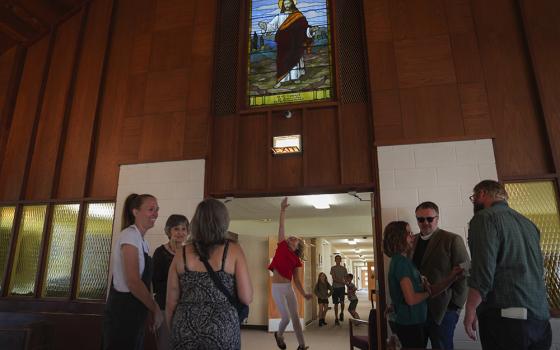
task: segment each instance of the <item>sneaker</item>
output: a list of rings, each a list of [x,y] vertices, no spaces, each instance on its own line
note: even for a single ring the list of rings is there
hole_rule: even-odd
[[[336,326],[340,326],[340,324],[339,320],[335,320],[335,324]]]
[[[286,349],[286,345],[282,336],[278,335],[278,333],[276,332],[274,332],[274,336],[278,347],[281,349]]]
[[[309,349],[309,346],[305,346],[299,345],[297,349],[298,350],[305,350]]]
[[[339,316],[339,320],[342,321],[344,320],[343,312],[341,312]]]

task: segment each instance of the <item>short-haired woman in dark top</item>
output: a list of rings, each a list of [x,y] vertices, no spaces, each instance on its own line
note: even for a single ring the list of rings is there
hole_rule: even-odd
[[[177,251],[180,251],[184,243],[188,233],[189,221],[184,215],[177,214],[173,214],[168,217],[164,229],[169,241],[156,249],[153,255],[154,271],[152,280],[154,297],[163,312],[164,312],[166,301],[168,274],[171,263]],[[169,330],[168,326],[165,322],[158,331],[158,342],[160,350],[164,350],[168,348],[169,336]]]

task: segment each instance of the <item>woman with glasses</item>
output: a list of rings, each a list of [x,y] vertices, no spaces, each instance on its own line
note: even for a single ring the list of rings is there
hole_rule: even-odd
[[[408,223],[403,221],[393,221],[386,226],[383,234],[384,238],[383,243],[384,253],[391,258],[388,276],[389,290],[395,314],[395,326],[397,335],[402,343],[403,347],[424,348],[427,340],[424,331],[424,326],[427,319],[427,299],[439,294],[449,287],[459,276],[463,270],[459,267],[454,267],[451,273],[444,280],[437,284],[431,285],[423,278],[412,262],[407,256],[410,251],[413,240],[411,229]]]

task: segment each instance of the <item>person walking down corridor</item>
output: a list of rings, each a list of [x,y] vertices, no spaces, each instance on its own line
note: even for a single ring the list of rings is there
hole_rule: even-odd
[[[315,286],[314,290],[314,294],[317,296],[319,309],[319,326],[327,325],[325,319],[326,313],[328,309],[328,299],[332,294],[332,290],[333,290],[331,285],[328,281],[327,277],[325,273],[321,272],[318,276],[318,279]]]
[[[267,268],[273,272],[272,281],[272,295],[277,308],[281,315],[281,319],[278,332],[274,332],[274,336],[278,347],[281,349],[286,349],[286,345],[284,339],[284,332],[291,319],[298,343],[298,350],[304,350],[308,348],[305,343],[302,327],[298,314],[298,304],[293,290],[291,280],[293,279],[297,289],[306,300],[312,298],[312,294],[305,292],[299,276],[299,272],[303,266],[301,260],[303,259],[305,246],[303,240],[294,236],[285,237],[285,212],[289,205],[287,197],[282,200],[279,220],[278,243],[273,260]]]
[[[348,273],[346,267],[340,264],[342,259],[340,255],[335,255],[335,265],[331,267],[330,273],[332,277],[333,285],[333,291],[332,298],[334,306],[335,318],[335,325],[340,325],[339,321],[343,321],[344,313],[345,285],[345,278]],[[338,312],[338,306],[340,303],[340,315]]]

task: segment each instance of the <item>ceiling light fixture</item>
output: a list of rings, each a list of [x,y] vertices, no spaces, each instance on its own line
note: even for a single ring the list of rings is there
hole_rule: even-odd
[[[307,202],[311,205],[317,209],[329,209],[333,201],[330,195],[311,195],[309,196],[305,196]]]

